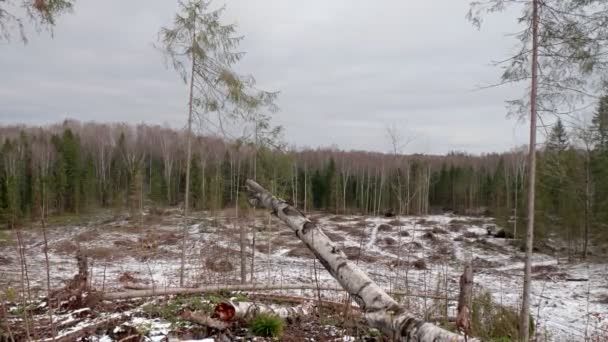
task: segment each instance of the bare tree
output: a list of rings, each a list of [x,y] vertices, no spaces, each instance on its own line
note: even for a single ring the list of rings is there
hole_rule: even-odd
[[[256,90],[254,77],[245,77],[237,75],[232,69],[233,65],[242,58],[243,53],[235,51],[243,37],[235,36],[236,30],[235,26],[222,24],[220,18],[225,8],[211,9],[211,1],[201,0],[179,1],[179,12],[175,17],[173,28],[162,28],[159,35],[163,50],[183,79],[189,86],[188,103],[186,169],[184,208],[184,221],[180,273],[180,285],[183,286],[184,278],[186,244],[188,231],[188,216],[190,191],[191,146],[193,119],[198,119],[201,124],[208,123],[207,113],[216,113],[220,130],[223,131],[223,119],[248,118],[260,107],[272,107],[277,94]],[[189,63],[189,69],[184,67]]]

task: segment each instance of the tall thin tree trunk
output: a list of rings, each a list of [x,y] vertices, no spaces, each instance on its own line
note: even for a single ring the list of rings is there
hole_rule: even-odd
[[[186,253],[186,244],[188,232],[188,225],[189,195],[190,179],[191,157],[191,142],[192,128],[193,106],[194,77],[195,63],[195,55],[193,50],[192,54],[191,73],[189,95],[189,101],[188,105],[189,109],[186,138],[187,142],[187,147],[186,156],[187,160],[186,171],[184,209],[184,216],[182,244],[180,267],[180,287],[184,286],[185,259]],[[196,38],[194,32],[193,34],[193,42]]]
[[[239,222],[239,193],[240,171],[240,159],[237,155],[237,171],[235,189],[235,217],[236,223],[239,228],[240,268],[241,284],[246,283],[247,276],[246,271],[246,245],[245,241],[246,237],[245,227]]]
[[[588,251],[588,246],[590,230],[590,224],[591,202],[591,191],[590,160],[590,151],[586,151],[585,180],[585,197],[584,232],[584,236],[582,256],[583,259],[586,259]]]
[[[519,329],[520,341],[525,342],[529,342],[530,304],[531,266],[533,247],[534,224],[535,206],[536,156],[536,131],[537,109],[538,71],[538,42],[539,0],[532,0],[532,79],[530,99],[530,108],[531,106],[530,120],[529,165],[528,209],[528,217],[526,237],[526,248],[522,304]]]

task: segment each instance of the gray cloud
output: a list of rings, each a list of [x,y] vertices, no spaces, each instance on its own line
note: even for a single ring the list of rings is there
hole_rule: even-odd
[[[238,68],[240,72],[253,74],[261,87],[281,92],[275,121],[285,127],[288,142],[300,146],[324,146],[335,144],[344,149],[390,150],[384,127],[394,123],[417,137],[406,152],[442,153],[452,150],[464,150],[475,153],[501,151],[525,142],[526,127],[505,118],[504,100],[520,95],[520,87],[495,88],[481,91],[475,90],[477,86],[494,83],[501,72],[489,62],[507,55],[514,43],[506,34],[516,30],[514,13],[495,14],[479,32],[464,19],[469,0],[401,1],[340,1],[227,0],[226,21],[238,23],[238,32],[246,36],[241,48],[248,53]],[[0,44],[0,121],[38,124],[58,121],[68,117],[84,120],[168,123],[176,127],[183,127],[186,107],[186,89],[175,72],[165,68],[162,56],[153,46],[159,28],[170,23],[176,8],[175,1],[78,0],[74,13],[60,18],[52,40],[48,35],[32,36],[29,44],[23,45],[16,41]]]

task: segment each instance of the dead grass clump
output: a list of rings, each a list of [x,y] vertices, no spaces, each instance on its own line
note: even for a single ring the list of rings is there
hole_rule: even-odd
[[[348,219],[342,216],[339,216],[337,215],[330,218],[329,217],[329,221],[334,222],[343,222],[348,221]]]
[[[8,256],[6,256],[0,255],[0,265],[8,265],[12,263],[13,261],[13,259]]]
[[[537,266],[532,266],[531,269],[532,273],[545,273],[554,272],[558,271],[558,268],[554,265],[535,265]]]
[[[451,232],[459,232],[466,227],[465,226],[465,225],[461,223],[454,223],[453,221],[449,223],[448,228]]]
[[[137,247],[137,242],[136,242],[129,240],[115,240],[114,242],[113,240],[113,245],[118,247],[122,247],[129,248]]]
[[[377,258],[368,254],[363,251],[358,247],[347,247],[343,249],[343,251],[346,255],[349,260],[359,260],[365,262],[372,263],[377,261]]]
[[[435,249],[437,253],[443,256],[451,256],[455,255],[454,249],[452,245],[448,243],[440,243]]]
[[[485,268],[491,268],[500,267],[501,265],[499,262],[493,261],[488,260],[477,257],[475,257],[471,262],[472,265],[474,269]]]
[[[93,247],[85,250],[83,252],[84,255],[90,258],[98,260],[116,260],[121,258],[125,256],[124,252],[120,249],[111,247]]]
[[[462,237],[467,238],[478,238],[479,235],[477,233],[469,231],[467,231],[462,234]]]
[[[90,229],[84,231],[80,233],[74,237],[74,240],[78,242],[84,242],[93,240],[101,235],[100,234],[96,229]]]
[[[293,248],[288,252],[287,252],[286,256],[292,257],[303,258],[311,258],[309,259],[315,258],[313,254],[307,247],[303,246],[299,246],[294,248]]]
[[[258,252],[266,254],[267,252],[268,254],[268,245],[269,244],[265,243],[256,242],[255,248]],[[273,243],[272,245],[274,245],[274,240]]]
[[[64,254],[72,254],[78,250],[78,246],[74,243],[72,241],[65,239],[67,240],[62,240],[58,242],[51,246],[51,251],[52,249],[55,253]]]
[[[425,270],[427,269],[427,265],[424,259],[419,259],[415,261],[412,264],[413,267],[418,270]]]
[[[423,226],[428,227],[439,224],[439,222],[431,220],[424,219],[420,219],[416,221],[416,224],[419,225]]]
[[[596,301],[599,303],[604,304],[608,304],[608,294],[603,294],[599,300]]]
[[[518,311],[512,308],[500,305],[494,302],[489,292],[482,292],[474,297],[472,302],[471,319],[471,334],[479,338],[484,341],[500,341],[511,340],[511,337],[518,336],[519,316]],[[530,335],[534,336],[534,329],[535,325],[531,316],[530,318]]]
[[[404,245],[405,248],[411,251],[414,250],[419,250],[423,248],[422,244],[416,241],[412,241],[405,244]]]
[[[410,235],[408,231],[404,230],[403,229],[400,233],[399,231],[399,235],[403,237],[409,237]]]
[[[234,266],[227,260],[223,259],[207,258],[205,262],[205,266],[210,270],[214,272],[223,273],[225,273],[230,272],[234,270]]]
[[[361,228],[363,228],[367,227],[367,222],[365,220],[361,220],[353,224],[353,226]]]
[[[437,234],[447,234],[449,233],[445,230],[439,227],[434,227],[431,231],[432,233]]]
[[[379,233],[380,232],[389,232],[394,228],[390,225],[386,224],[380,224],[377,229]]]
[[[336,242],[340,242],[345,241],[345,239],[343,235],[326,230],[324,230],[324,232],[332,241]]]
[[[392,226],[399,226],[403,225],[403,222],[397,219],[393,220],[392,220],[386,223]]]
[[[339,225],[335,228],[337,229],[346,232],[349,236],[360,237],[366,236],[365,235],[364,231],[362,228],[355,226],[343,225]]]
[[[422,235],[422,238],[433,242],[436,241],[437,241],[437,237],[432,232],[428,231]]]
[[[384,240],[384,244],[388,246],[391,246],[396,244],[398,242],[393,238],[389,237],[385,237]]]

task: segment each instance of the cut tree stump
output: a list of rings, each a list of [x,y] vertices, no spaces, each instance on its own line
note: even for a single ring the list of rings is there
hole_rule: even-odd
[[[473,277],[473,270],[470,260],[466,265],[463,273],[460,278],[460,291],[457,312],[456,325],[459,331],[463,332],[466,336],[470,333],[471,327],[471,318],[470,316],[472,299]]]
[[[406,308],[400,305],[382,289],[364,272],[354,263],[350,261],[342,250],[318,227],[301,212],[283,200],[275,197],[253,180],[247,180],[246,186],[250,196],[249,201],[251,205],[269,209],[290,228],[294,231],[296,235],[314,254],[319,261],[351,296],[363,310],[365,318],[370,326],[376,328],[396,340],[401,341],[436,342],[444,342],[465,341],[465,337],[419,319],[410,314]]]

